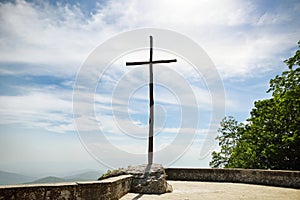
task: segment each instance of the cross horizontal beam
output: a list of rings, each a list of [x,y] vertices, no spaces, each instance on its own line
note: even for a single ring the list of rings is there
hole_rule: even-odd
[[[148,151],[148,165],[151,165],[153,162],[153,141],[154,123],[154,104],[153,85],[153,64],[166,63],[177,62],[177,60],[176,59],[164,60],[154,60],[153,62],[153,38],[154,37],[150,36],[150,57],[149,61],[130,62],[126,62],[126,66],[140,65],[144,65],[149,64],[149,132]]]
[[[138,65],[153,64],[166,63],[177,62],[177,61],[176,59],[173,59],[169,60],[157,60],[150,62],[152,61],[148,61],[134,62],[126,62],[126,66]]]

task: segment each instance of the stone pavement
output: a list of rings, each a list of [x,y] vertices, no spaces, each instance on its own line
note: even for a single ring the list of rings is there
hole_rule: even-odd
[[[246,199],[261,200],[259,199],[270,200],[278,199],[287,200],[300,200],[300,190],[296,189],[277,187],[257,185],[234,183],[203,182],[183,181],[168,181],[168,183],[172,185],[173,189],[173,193],[167,193],[160,195],[151,195],[141,194],[129,193],[122,197],[121,200],[150,200],[154,199],[191,200],[196,200],[200,199],[209,200],[214,200],[219,199],[223,200],[240,199]]]

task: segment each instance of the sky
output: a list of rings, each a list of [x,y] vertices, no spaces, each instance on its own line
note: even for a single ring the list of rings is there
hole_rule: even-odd
[[[124,62],[133,61],[148,60],[149,35],[154,33],[154,59],[177,59],[177,63],[154,65],[155,97],[155,127],[154,162],[159,162],[168,167],[208,167],[211,151],[219,148],[213,138],[217,135],[218,122],[225,116],[234,116],[239,122],[245,122],[253,106],[254,101],[271,97],[267,93],[269,80],[287,69],[283,61],[294,54],[300,35],[300,2],[295,0],[288,1],[254,0],[198,0],[150,1],[126,0],[102,1],[80,0],[69,1],[15,0],[1,0],[0,6],[0,170],[38,176],[53,175],[66,175],[73,172],[88,170],[104,170],[145,163],[147,159],[148,119],[148,70],[143,67],[126,67]],[[196,59],[202,62],[198,65]]]

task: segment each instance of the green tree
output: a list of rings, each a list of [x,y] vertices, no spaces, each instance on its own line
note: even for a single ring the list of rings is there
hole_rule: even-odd
[[[210,166],[215,167],[229,167],[283,169],[300,169],[300,67],[300,50],[297,50],[294,56],[284,61],[287,65],[289,70],[282,72],[281,76],[277,75],[275,78],[270,80],[270,89],[266,92],[272,92],[272,98],[254,102],[254,107],[251,112],[251,117],[247,120],[249,125],[241,126],[236,122],[231,124],[231,128],[225,130],[232,131],[226,135],[236,135],[232,139],[236,141],[232,142],[224,143],[224,133],[220,131],[221,135],[216,138],[221,146],[221,152],[213,152]],[[230,117],[229,121],[225,119],[221,123],[221,130],[225,128],[228,123],[234,119]],[[300,40],[298,43],[300,48]]]
[[[228,117],[223,119],[220,124],[221,126],[222,127],[218,129],[219,135],[215,138],[219,141],[219,145],[221,149],[220,152],[213,151],[212,156],[212,161],[210,162],[210,166],[215,167],[227,167],[229,164],[229,160],[233,150],[240,138],[241,134],[240,134],[242,129],[244,128],[242,123],[239,123],[231,116]]]

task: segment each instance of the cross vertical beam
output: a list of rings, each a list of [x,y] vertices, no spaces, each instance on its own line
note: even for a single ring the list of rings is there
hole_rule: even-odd
[[[176,59],[166,60],[154,60],[153,62],[153,38],[154,37],[150,36],[150,57],[149,61],[133,62],[126,62],[126,66],[139,65],[149,64],[149,99],[150,97],[149,103],[149,107],[150,111],[149,116],[149,131],[148,150],[148,163],[150,166],[153,162],[153,141],[154,121],[154,108],[153,81],[153,64],[169,63],[173,62],[177,62],[177,60]]]
[[[149,133],[148,150],[148,164],[152,164],[153,160],[153,138],[154,120],[154,103],[153,84],[153,45],[153,38],[154,37],[150,36],[150,54],[149,73],[150,77],[149,84],[149,98],[150,96],[149,107],[150,111],[149,118]]]

